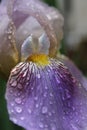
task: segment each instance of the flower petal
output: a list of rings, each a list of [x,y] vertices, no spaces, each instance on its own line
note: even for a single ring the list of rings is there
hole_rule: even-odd
[[[87,79],[82,73],[75,65],[68,57],[61,55],[59,56],[61,57],[58,57],[59,60],[65,64],[63,65],[66,65],[74,77],[76,77],[85,89],[87,90]]]
[[[0,5],[0,46],[0,71],[4,73],[7,77],[8,76],[10,71],[23,57],[20,56],[23,56],[21,50],[23,44],[26,38],[32,34],[37,34],[35,35],[39,37],[38,38],[44,33],[46,34],[50,42],[49,53],[50,57],[54,57],[55,56],[57,51],[57,47],[59,47],[60,41],[62,38],[63,30],[63,26],[64,20],[62,16],[56,8],[50,7],[46,4],[38,0],[20,0],[22,1],[14,0],[2,0],[2,2]],[[15,29],[12,28],[11,23],[14,24]],[[12,37],[14,34],[14,38]]]
[[[86,130],[87,128],[87,93],[85,90],[71,74],[67,68],[60,62],[53,59],[50,59],[50,64],[44,67],[40,66],[38,66],[34,63],[30,62],[29,63],[25,62],[26,63],[23,62],[17,65],[12,71],[9,80],[7,84],[6,97],[8,109],[10,117],[11,120],[15,123],[23,127],[28,130]]]

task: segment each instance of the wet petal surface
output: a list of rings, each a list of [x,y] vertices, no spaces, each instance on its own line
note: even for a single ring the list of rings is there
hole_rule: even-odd
[[[47,41],[48,41],[45,45],[46,49],[45,54],[48,54],[49,52],[50,57],[54,57],[56,55],[57,49],[58,48],[60,44],[60,40],[62,39],[63,35],[63,27],[64,21],[63,17],[58,10],[54,8],[49,6],[41,1],[37,0],[2,0],[1,4],[0,5],[0,47],[0,71],[6,75],[8,77],[10,71],[15,65],[21,61],[25,61],[21,59],[23,59],[24,51],[23,52],[21,51],[23,46],[22,46],[25,41],[31,34],[36,35],[36,37],[40,38],[40,41],[42,41],[39,47],[38,48],[39,52],[45,52],[43,51],[42,50],[42,43],[44,43],[43,40],[44,37],[41,37],[42,34],[45,34],[48,39]],[[12,23],[15,26],[13,27],[12,28]],[[31,52],[32,51],[29,51],[29,55]],[[49,43],[50,41],[50,45],[49,47]],[[48,46],[47,44],[48,42]]]
[[[9,80],[7,84],[6,97],[8,109],[10,117],[11,120],[15,123],[23,127],[28,130],[86,130],[87,128],[87,93],[84,88],[84,87],[80,85],[77,80],[73,77],[67,68],[61,62],[51,59],[50,60],[50,64],[44,67],[38,66],[35,64],[31,62],[27,63],[28,62],[22,62],[15,67],[12,71]]]
[[[76,77],[86,90],[87,90],[87,79],[82,73],[76,66],[68,57],[61,55],[59,56],[61,57],[58,57],[59,60],[65,64],[63,65],[66,65],[74,77]]]

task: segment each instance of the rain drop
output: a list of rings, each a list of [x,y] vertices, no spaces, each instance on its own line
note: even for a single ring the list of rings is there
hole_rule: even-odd
[[[46,85],[45,87],[46,91],[48,88]]]
[[[42,125],[44,124],[40,122],[39,125],[40,129],[41,128],[45,127]]]
[[[15,109],[17,113],[21,113],[22,112],[22,108],[18,107],[15,107]]]
[[[50,116],[52,116],[52,113],[50,112],[47,114]]]
[[[14,104],[15,103],[11,102],[11,106],[14,106]]]
[[[47,107],[44,106],[42,109],[42,113],[44,114],[47,113],[48,110]]]
[[[71,127],[75,130],[77,130],[77,127],[75,125],[71,124]]]
[[[29,114],[33,113],[32,112],[31,109],[28,109]]]
[[[10,110],[9,111],[10,115],[11,114],[15,111],[12,109]]]
[[[50,66],[47,70],[50,74],[51,69],[50,71]]]
[[[68,90],[66,90],[66,95],[67,99],[71,98],[71,96]]]
[[[72,107],[73,111],[75,111],[75,107]]]
[[[59,81],[58,77],[55,76],[57,83],[60,84],[60,79]]]
[[[50,93],[50,96],[53,97],[53,95],[54,94]]]
[[[11,88],[10,91],[11,95],[13,92],[13,90]]]
[[[19,104],[21,103],[21,98],[16,98],[15,101],[18,105]]]
[[[76,83],[76,79],[73,77],[72,76],[73,83]]]
[[[37,74],[38,79],[40,79],[40,74]]]
[[[37,101],[38,99],[38,97],[35,97],[34,100]]]
[[[40,107],[38,106],[40,105],[36,104],[36,108]]]
[[[42,96],[47,97],[47,93],[43,93],[45,94]]]
[[[20,117],[21,121],[22,120],[26,119],[24,117]]]

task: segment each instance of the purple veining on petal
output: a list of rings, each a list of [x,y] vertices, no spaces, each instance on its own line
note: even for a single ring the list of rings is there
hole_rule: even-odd
[[[13,122],[23,127],[28,130],[86,130],[87,126],[87,101],[86,103],[87,97],[87,92],[76,79],[77,78],[73,77],[69,70],[62,63],[58,61],[53,59],[49,59],[51,63],[47,66],[43,67],[37,65],[31,62],[27,63],[28,62],[23,62],[17,65],[12,71],[9,79],[7,84],[7,88],[5,98],[6,96],[8,110],[10,118]]]
[[[72,75],[76,77],[86,90],[87,90],[87,79],[82,73],[75,65],[69,58],[61,55],[58,59],[66,65],[72,74]]]

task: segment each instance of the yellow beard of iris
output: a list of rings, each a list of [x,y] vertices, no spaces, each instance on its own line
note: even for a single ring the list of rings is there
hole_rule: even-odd
[[[28,57],[27,61],[31,61],[37,64],[37,65],[44,66],[48,65],[50,63],[49,58],[46,54],[32,54],[32,55]]]

